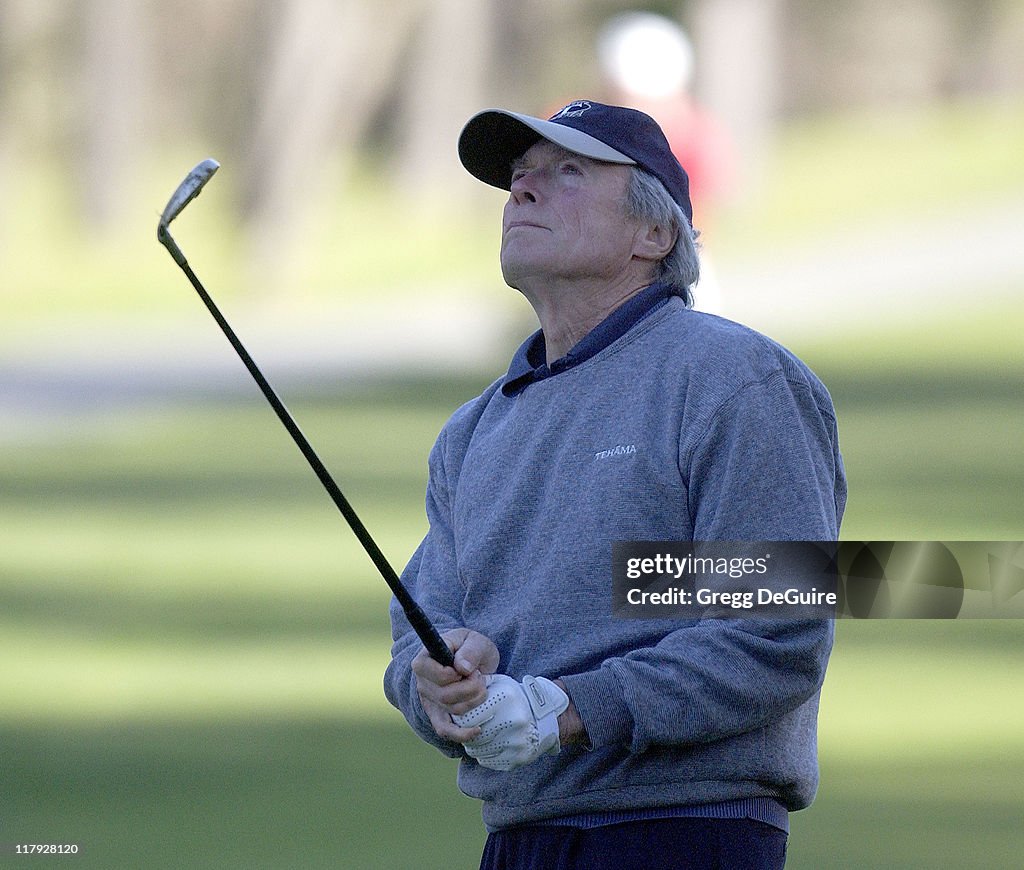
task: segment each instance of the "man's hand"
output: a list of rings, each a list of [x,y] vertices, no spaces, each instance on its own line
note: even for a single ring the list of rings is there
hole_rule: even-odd
[[[545,754],[555,755],[560,751],[558,716],[570,706],[567,694],[553,682],[542,677],[526,676],[521,684],[506,675],[496,675],[489,678],[485,701],[464,714],[452,716],[457,726],[479,729],[479,734],[463,744],[467,753],[484,766],[497,770],[506,771],[531,763]]]
[[[499,653],[493,642],[483,634],[465,628],[447,631],[441,636],[454,654],[455,668],[447,667],[435,661],[424,649],[413,659],[411,666],[417,681],[417,689],[421,703],[436,733],[442,738],[463,744],[479,736],[480,728],[460,726],[453,721],[453,716],[464,714],[483,703],[487,697],[486,676],[496,672],[499,662]]]

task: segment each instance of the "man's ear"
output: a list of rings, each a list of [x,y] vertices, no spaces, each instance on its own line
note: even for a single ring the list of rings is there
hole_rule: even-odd
[[[640,259],[655,261],[661,261],[669,254],[676,242],[678,233],[676,229],[666,226],[650,224],[645,224],[638,229],[633,248],[634,256]]]

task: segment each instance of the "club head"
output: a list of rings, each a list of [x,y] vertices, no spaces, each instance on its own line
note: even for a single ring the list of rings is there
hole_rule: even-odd
[[[219,163],[211,158],[207,158],[195,166],[181,183],[172,195],[161,215],[158,229],[165,229],[177,216],[191,200],[197,196],[205,184],[219,168]]]

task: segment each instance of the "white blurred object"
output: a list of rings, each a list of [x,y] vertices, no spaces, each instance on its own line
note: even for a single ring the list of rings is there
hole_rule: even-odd
[[[631,12],[613,17],[603,26],[598,38],[598,57],[603,73],[615,87],[633,96],[651,99],[662,99],[687,91],[691,83],[694,66],[694,53],[690,40],[680,26],[662,16],[651,13]]]
[[[698,282],[692,289],[694,299],[693,308],[700,311],[721,316],[727,316],[722,297],[721,287],[718,277],[718,273],[713,260],[706,250],[700,250],[700,277]]]

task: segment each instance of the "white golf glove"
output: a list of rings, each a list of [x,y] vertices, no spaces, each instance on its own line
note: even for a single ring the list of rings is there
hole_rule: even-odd
[[[526,676],[521,683],[506,675],[493,675],[488,678],[488,694],[484,702],[467,713],[451,717],[459,727],[481,727],[481,735],[464,745],[465,751],[482,765],[496,770],[507,771],[533,762],[544,754],[555,755],[560,749],[557,718],[569,705],[568,695],[550,680],[542,677]]]

